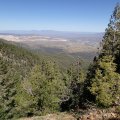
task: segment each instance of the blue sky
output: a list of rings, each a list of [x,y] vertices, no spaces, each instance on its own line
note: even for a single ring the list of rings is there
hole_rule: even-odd
[[[0,30],[48,30],[69,31],[90,32],[104,32],[105,28],[106,28],[109,21],[110,16],[112,13],[117,2],[120,2],[120,0],[0,0]]]

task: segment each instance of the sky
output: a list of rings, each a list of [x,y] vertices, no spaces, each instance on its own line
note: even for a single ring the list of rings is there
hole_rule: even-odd
[[[120,2],[120,0],[0,0],[0,30],[51,30],[64,31],[85,32],[104,32],[107,25],[109,23],[109,19],[112,13],[117,2]]]

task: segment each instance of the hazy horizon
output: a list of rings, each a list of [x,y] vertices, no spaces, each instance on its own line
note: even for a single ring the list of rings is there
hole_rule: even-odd
[[[65,30],[67,31],[61,30],[56,30],[48,29],[34,30],[28,30],[30,29],[26,30],[20,30],[22,29],[18,30],[0,30],[0,33],[15,32],[57,32],[70,33],[85,33],[85,34],[89,33],[87,34],[92,33],[90,34],[97,33],[104,33],[106,31],[101,31],[97,32],[96,30],[96,32],[88,31],[75,31]]]

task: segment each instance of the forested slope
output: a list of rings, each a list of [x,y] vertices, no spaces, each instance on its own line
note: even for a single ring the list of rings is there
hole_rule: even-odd
[[[52,113],[52,112],[65,110],[66,108],[62,107],[63,103],[70,100],[70,103],[73,107],[79,101],[75,102],[73,99],[78,98],[76,92],[74,97],[74,94],[73,96],[74,87],[78,84],[80,80],[83,82],[84,74],[80,71],[81,68],[79,64],[77,68],[73,65],[68,69],[69,70],[63,71],[61,70],[57,64],[53,61],[46,59],[45,59],[38,55],[27,50],[12,44],[4,40],[0,40],[0,88],[1,86],[0,93],[0,118],[3,119],[9,119],[16,118],[24,116],[28,116],[41,115],[48,113]],[[66,107],[67,107],[68,110],[70,108],[69,103]],[[75,63],[75,66],[79,63]]]

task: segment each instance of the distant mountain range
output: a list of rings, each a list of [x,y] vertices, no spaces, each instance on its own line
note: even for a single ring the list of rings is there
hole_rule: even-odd
[[[29,34],[34,35],[43,35],[53,37],[53,36],[56,37],[54,36],[59,37],[71,37],[69,38],[73,37],[77,37],[81,36],[85,37],[83,36],[90,37],[88,36],[95,37],[93,36],[99,37],[103,36],[104,32],[96,33],[98,32],[76,32],[66,31],[62,31],[48,30],[6,30],[4,31],[0,31],[0,34],[8,34],[6,35],[11,34],[12,34],[16,35],[14,34],[19,35],[31,35]]]

